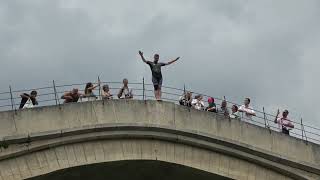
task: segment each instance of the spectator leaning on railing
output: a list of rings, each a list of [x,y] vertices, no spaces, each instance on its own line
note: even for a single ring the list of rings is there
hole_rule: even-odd
[[[214,101],[214,98],[210,97],[208,99],[208,107],[206,109],[207,111],[212,112],[217,112],[216,105]]]
[[[193,99],[191,104],[193,108],[197,109],[198,110],[204,110],[204,103],[203,99],[202,101],[203,97],[202,95],[197,95],[197,97],[196,95],[194,99]]]
[[[240,116],[238,110],[238,106],[237,105],[233,105],[231,110],[232,110],[231,114],[229,116],[230,118],[235,119],[240,119]]]
[[[191,107],[192,99],[192,94],[191,92],[187,92],[183,94],[179,99],[179,104],[185,106]]]
[[[103,99],[112,99],[113,97],[111,96],[113,96],[110,92],[109,86],[108,85],[104,85],[102,89],[102,93],[101,94]]]
[[[93,83],[89,82],[86,84],[84,92],[84,96],[87,97],[96,97],[96,96],[93,92],[93,90],[99,86],[100,84],[100,80],[97,85],[93,85]]]
[[[255,116],[256,116],[256,114],[252,107],[250,105],[250,100],[251,102],[250,98],[245,98],[244,103],[244,105],[241,105],[238,111],[242,113],[242,118],[245,120],[252,120],[252,117]]]
[[[22,99],[21,100],[20,104],[19,109],[28,108],[30,108],[36,105],[38,105],[38,103],[36,99],[37,95],[37,91],[33,90],[34,91],[31,91],[30,95],[26,93],[24,93],[20,95]]]
[[[229,116],[230,113],[229,112],[227,105],[227,101],[225,100],[223,100],[221,104],[221,106],[218,110],[218,113],[223,114],[225,116]]]
[[[294,126],[291,120],[289,119],[288,118],[288,114],[289,114],[288,110],[284,110],[282,114],[282,117],[278,117],[280,113],[279,109],[278,109],[276,117],[274,121],[274,123],[277,123],[282,130],[282,133],[289,135],[289,131],[293,129],[294,127]]]
[[[120,89],[118,94],[118,98],[121,99],[132,99],[133,97],[132,89],[128,87],[128,81],[127,79],[123,79],[123,85]]]
[[[64,103],[78,102],[79,98],[83,95],[80,93],[79,92],[77,88],[75,88],[71,91],[63,93],[65,94],[60,98],[63,99],[64,99]]]

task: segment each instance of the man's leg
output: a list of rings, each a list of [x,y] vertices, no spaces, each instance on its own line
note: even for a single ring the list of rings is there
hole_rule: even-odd
[[[282,128],[282,133],[289,135],[289,130],[288,130],[284,128]]]
[[[162,97],[162,92],[160,87],[158,90],[159,99],[163,98]]]
[[[162,95],[162,90],[161,92],[162,86],[162,79],[163,78],[159,79],[158,86],[158,96],[161,101]]]
[[[158,94],[158,85],[154,85],[154,94],[157,101],[159,97]]]
[[[152,80],[154,87],[154,91],[155,99],[158,100],[158,93],[159,83],[157,78],[153,77],[152,76]]]

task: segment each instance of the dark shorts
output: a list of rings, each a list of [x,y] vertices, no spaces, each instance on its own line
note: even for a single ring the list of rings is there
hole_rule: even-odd
[[[282,133],[289,135],[289,130],[285,129],[287,128],[282,128]]]
[[[160,78],[152,77],[152,81],[154,86],[154,90],[158,90],[161,89],[162,85],[162,78]]]

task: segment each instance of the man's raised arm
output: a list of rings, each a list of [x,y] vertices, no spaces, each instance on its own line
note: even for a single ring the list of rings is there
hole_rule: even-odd
[[[144,58],[143,53],[144,52],[139,51],[139,55],[140,55],[143,62],[146,63],[147,63],[147,60]]]
[[[173,60],[166,63],[165,64],[165,65],[169,65],[179,60],[180,57],[177,57],[177,58]]]

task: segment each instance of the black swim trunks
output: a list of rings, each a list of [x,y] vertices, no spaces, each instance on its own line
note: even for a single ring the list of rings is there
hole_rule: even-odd
[[[156,63],[149,61],[147,61],[148,66],[149,65],[152,72],[152,80],[154,87],[155,90],[161,89],[162,83],[162,78],[161,67],[167,65],[164,63]]]

